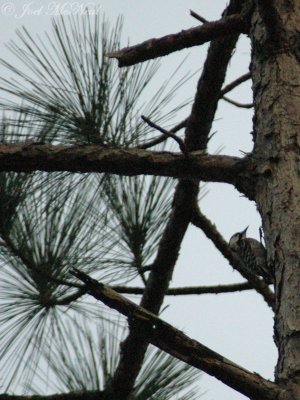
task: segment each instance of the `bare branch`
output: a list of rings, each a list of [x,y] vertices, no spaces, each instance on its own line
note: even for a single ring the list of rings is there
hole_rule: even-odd
[[[255,107],[253,103],[240,103],[235,101],[231,99],[226,96],[223,96],[222,99],[227,102],[228,102],[237,107],[241,108],[245,108],[247,109]]]
[[[120,67],[133,65],[137,63],[167,55],[176,51],[205,43],[214,39],[235,33],[247,33],[247,28],[242,17],[239,15],[231,15],[214,22],[208,22],[199,27],[192,28],[187,30],[183,30],[175,34],[171,34],[157,39],[151,39],[137,45],[121,49],[121,50],[107,54],[107,57],[117,59]]]
[[[147,124],[155,129],[160,131],[164,135],[173,139],[177,142],[183,154],[187,155],[187,149],[183,140],[170,131],[168,131],[151,121],[150,119],[142,115],[141,117]]]
[[[224,95],[238,86],[242,83],[250,79],[251,79],[251,73],[249,72],[247,73],[246,73],[230,83],[223,88],[220,93],[220,96],[224,96]]]
[[[29,395],[24,396],[4,394],[0,394],[0,400],[108,400],[104,392],[96,391],[84,391],[80,392],[61,393],[52,395],[46,395],[42,396],[36,395],[29,396]]]
[[[198,178],[204,181],[221,182],[234,184],[241,190],[247,192],[245,182],[249,183],[249,189],[254,186],[247,169],[251,167],[251,159],[226,156],[189,153],[187,157],[178,153],[145,151],[140,149],[124,149],[104,147],[97,145],[81,145],[69,146],[33,143],[17,143],[15,144],[0,144],[0,171],[30,172],[36,170],[52,172],[56,171],[85,172],[103,172],[130,176],[142,174],[147,174],[159,176],[167,176],[175,178]],[[238,181],[243,185],[239,187]]]
[[[197,13],[192,10],[190,10],[190,15],[199,21],[203,23],[205,23],[210,22],[204,18]]]
[[[164,135],[162,135],[148,142],[141,145],[137,146],[137,148],[142,149],[147,149],[163,142],[168,138]],[[169,130],[169,132],[174,133],[185,127],[186,127],[188,119],[187,118],[182,121]]]
[[[198,342],[190,338],[181,331],[160,319],[156,315],[137,305],[133,302],[122,296],[109,287],[91,278],[87,275],[77,270],[73,270],[73,275],[86,284],[88,293],[108,306],[127,316],[131,327],[139,327],[140,333],[148,341],[162,350],[183,361],[217,378],[227,385],[245,395],[255,399],[272,400],[282,392],[279,386],[263,378],[256,373],[252,373],[229,360]]]
[[[232,293],[240,291],[252,290],[253,286],[248,282],[241,283],[210,286],[181,287],[175,288],[170,288],[166,291],[166,295],[172,296],[189,295],[215,294]],[[119,293],[137,295],[143,295],[145,288],[141,287],[112,286],[112,289]],[[55,305],[67,305],[76,300],[85,294],[86,294],[86,290],[83,288],[74,293],[63,298],[55,302]]]
[[[221,87],[223,86],[228,65],[240,34],[235,33],[212,41],[210,45],[201,76],[197,85],[197,89],[190,117],[189,116],[186,132],[186,143],[189,150],[206,149],[212,124],[220,97]],[[225,11],[225,15],[233,14],[241,12],[242,2],[231,1],[228,7]]]
[[[166,295],[172,296],[189,295],[215,294],[230,293],[254,289],[249,282],[243,282],[245,283],[229,284],[225,285],[207,286],[183,287],[174,288],[170,288],[166,291]],[[134,294],[136,295],[143,294],[145,288],[136,287],[114,286],[111,288],[119,293],[130,294]]]
[[[256,291],[261,294],[268,305],[274,310],[275,304],[275,299],[274,294],[269,288],[267,284],[256,276],[254,274],[246,273],[245,268],[242,267],[240,261],[236,255],[231,251],[227,243],[211,221],[197,209],[194,214],[192,221],[193,224],[201,229],[209,239],[213,242],[216,247],[230,263],[235,269],[241,273],[241,275],[245,277]]]

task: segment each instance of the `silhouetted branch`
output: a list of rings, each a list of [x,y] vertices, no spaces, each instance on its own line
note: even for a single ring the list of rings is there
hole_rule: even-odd
[[[227,85],[222,89],[220,95],[223,96],[227,93],[229,92],[238,86],[242,83],[250,79],[251,79],[251,74],[252,73],[248,72],[238,78]]]
[[[226,96],[223,96],[222,99],[227,102],[228,102],[237,107],[241,108],[245,108],[247,109],[255,107],[253,103],[240,103],[231,99]]]
[[[250,198],[253,185],[252,177],[248,170],[253,170],[250,157],[242,158],[219,155],[197,154],[189,153],[187,157],[178,153],[145,151],[141,149],[126,149],[103,147],[96,145],[79,145],[69,146],[33,143],[18,143],[14,144],[0,144],[0,171],[31,172],[37,170],[51,172],[58,171],[81,172],[103,172],[130,176],[144,174],[159,176],[167,176],[175,178],[198,178],[204,181],[221,182],[233,184]]]
[[[137,45],[121,49],[121,50],[107,54],[107,57],[117,59],[120,67],[133,65],[147,60],[157,58],[185,48],[203,44],[214,39],[228,35],[247,32],[247,28],[243,18],[239,15],[231,15],[214,22],[208,22],[199,27],[192,28],[187,30],[183,30],[175,34],[171,34],[157,39],[151,39]]]
[[[152,147],[163,142],[168,138],[164,134],[160,136],[141,145],[137,146],[137,148],[142,149],[147,149]],[[182,121],[169,130],[169,132],[174,133],[187,126],[187,118]]]
[[[240,291],[252,290],[253,286],[248,282],[244,282],[242,283],[230,284],[210,286],[180,287],[176,288],[169,288],[165,294],[171,296],[192,295],[213,294],[217,294],[232,293]],[[140,287],[112,286],[112,289],[119,293],[137,295],[142,295],[146,289]],[[75,301],[86,293],[86,290],[83,288],[74,293],[63,298],[54,303],[57,305],[67,305]]]
[[[0,400],[107,400],[107,397],[105,396],[105,392],[97,391],[77,391],[79,392],[62,393],[51,395],[25,395],[27,396],[18,395],[0,394]]]
[[[203,23],[207,23],[210,22],[203,17],[197,13],[192,10],[190,10],[190,15],[199,21]]]
[[[236,33],[222,37],[211,42],[204,65],[203,71],[197,84],[197,89],[194,100],[186,131],[186,144],[189,150],[193,150],[206,149],[212,125],[219,100],[221,96],[221,90],[225,79],[227,68],[240,33]],[[231,1],[224,14],[235,14],[241,12],[243,2],[238,2]]]
[[[247,282],[243,282],[243,283],[209,286],[182,287],[174,288],[170,288],[166,291],[166,295],[172,296],[189,295],[215,294],[230,293],[241,291],[249,290],[253,289],[252,285]],[[114,286],[111,288],[119,293],[128,294],[134,294],[138,295],[144,293],[144,288],[134,287]]]
[[[187,150],[183,140],[170,131],[168,131],[151,121],[151,120],[143,115],[140,117],[151,127],[161,132],[164,136],[169,137],[175,140],[178,144],[182,153],[186,155],[187,154]]]

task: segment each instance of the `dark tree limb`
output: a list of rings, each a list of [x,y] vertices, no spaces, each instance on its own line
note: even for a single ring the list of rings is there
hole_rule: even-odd
[[[137,148],[142,149],[147,149],[152,147],[163,142],[168,138],[164,134],[147,142],[138,146],[137,147]],[[185,119],[174,126],[173,128],[169,130],[169,132],[174,133],[175,133],[181,129],[186,127],[187,123],[187,118]]]
[[[221,96],[223,96],[229,92],[234,89],[242,83],[250,79],[251,79],[251,74],[252,73],[248,72],[233,81],[224,87],[221,91]]]
[[[224,83],[228,64],[231,58],[240,33],[234,33],[217,39],[212,41],[208,50],[207,57],[203,68],[203,72],[197,84],[197,89],[194,100],[190,117],[189,116],[186,132],[186,140],[189,150],[206,149],[217,107],[218,102],[221,96],[221,89]],[[223,14],[226,19],[232,14],[236,14],[242,12],[243,2],[232,0]]]
[[[27,396],[18,395],[0,394],[0,400],[108,400],[104,392],[96,391],[86,391],[82,392],[75,392],[65,393],[50,395],[25,395]]]
[[[222,99],[227,102],[239,108],[242,108],[249,109],[254,107],[254,104],[252,103],[242,103],[235,101],[231,99],[226,96],[223,96]]]
[[[121,50],[107,54],[106,56],[110,58],[117,58],[119,67],[134,65],[137,63],[167,55],[173,52],[194,46],[203,44],[217,38],[232,34],[247,33],[247,26],[240,15],[231,15],[218,20],[219,21],[208,22],[199,27],[192,28],[187,30],[183,30],[175,34],[171,34],[157,39],[151,39],[137,45],[121,49]]]
[[[196,295],[209,294],[216,294],[233,293],[241,291],[252,290],[253,286],[248,282],[241,283],[229,284],[210,286],[203,286],[185,287],[169,288],[166,292],[166,296]],[[56,301],[55,305],[68,305],[74,301],[78,300],[82,296],[86,294],[86,290],[83,288],[77,291],[77,292],[60,299]],[[135,295],[143,295],[145,288],[139,287],[113,286],[112,285],[112,289],[119,293]]]
[[[147,341],[152,344],[182,361],[211,375],[220,380],[227,385],[245,395],[255,399],[273,400],[283,391],[279,386],[263,378],[256,373],[252,373],[229,360],[198,342],[190,338],[181,331],[168,324],[149,311],[137,305],[133,302],[122,296],[109,287],[91,278],[87,275],[77,270],[73,270],[73,274],[80,280],[85,283],[88,293],[105,304],[109,307],[115,309],[128,318],[130,326],[139,327]]]
[[[220,182],[233,184],[251,199],[255,180],[251,175],[255,168],[250,157],[242,158],[219,155],[201,155],[190,153],[186,156],[178,153],[145,151],[141,149],[124,149],[104,147],[97,145],[81,145],[69,146],[33,143],[18,143],[14,144],[0,144],[0,171],[30,172],[40,170],[49,172],[64,171],[83,173],[88,172],[103,172],[130,176],[144,174],[177,178],[192,179],[196,178],[205,181]]]
[[[194,11],[192,10],[190,10],[190,15],[199,21],[203,23],[208,23],[209,21]]]
[[[229,262],[240,274],[248,280],[251,285],[257,292],[261,294],[268,305],[274,310],[275,306],[275,299],[274,294],[269,288],[267,284],[256,276],[245,271],[245,268],[243,268],[239,259],[236,255],[232,252],[227,243],[211,221],[204,215],[203,215],[199,209],[196,209],[192,221],[193,224],[201,229],[209,239],[213,242],[216,247]]]
[[[166,291],[166,295],[170,296],[191,295],[214,294],[233,293],[238,291],[242,291],[249,290],[253,289],[252,285],[248,282],[242,282],[244,283],[230,284],[219,285],[211,286],[204,286],[186,287],[170,288]],[[145,288],[119,286],[115,286],[111,288],[119,293],[130,294],[143,294]]]
[[[148,118],[143,115],[141,117],[143,120],[145,122],[151,127],[161,132],[162,134],[168,138],[171,138],[177,142],[182,153],[186,155],[188,154],[187,149],[184,142],[181,138],[177,136],[172,132],[165,129],[153,122]]]

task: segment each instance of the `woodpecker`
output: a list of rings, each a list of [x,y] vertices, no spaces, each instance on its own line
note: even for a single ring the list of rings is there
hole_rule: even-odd
[[[268,285],[274,282],[273,274],[268,266],[266,250],[262,243],[255,239],[246,237],[247,227],[244,231],[236,233],[230,238],[229,245],[232,251],[234,251],[239,257],[244,265],[246,270],[251,272],[262,277]]]

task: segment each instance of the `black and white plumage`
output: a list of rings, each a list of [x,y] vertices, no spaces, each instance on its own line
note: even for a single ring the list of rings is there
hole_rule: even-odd
[[[274,283],[274,280],[272,272],[268,265],[267,260],[267,255],[266,250],[262,243],[255,239],[246,237],[247,227],[244,231],[236,233],[232,236],[229,242],[229,245],[232,251],[236,252],[242,262],[244,266],[248,271],[260,276],[264,279],[267,284]]]

